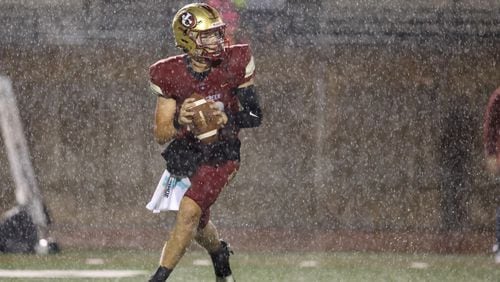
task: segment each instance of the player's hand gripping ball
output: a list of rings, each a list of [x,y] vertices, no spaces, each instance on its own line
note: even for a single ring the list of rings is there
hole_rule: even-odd
[[[209,144],[214,142],[218,140],[218,130],[220,127],[220,118],[219,111],[213,106],[213,102],[205,99],[204,97],[196,93],[195,93],[189,97],[194,99],[193,104],[195,105],[189,109],[193,112],[192,120],[193,130],[194,135],[204,144]]]

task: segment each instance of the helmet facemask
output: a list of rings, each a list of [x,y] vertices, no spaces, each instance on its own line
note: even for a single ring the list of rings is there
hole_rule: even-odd
[[[196,45],[196,48],[189,54],[196,59],[201,59],[210,61],[214,61],[221,60],[228,42],[225,38],[225,26],[219,27],[203,31],[191,31],[189,35],[192,38]]]

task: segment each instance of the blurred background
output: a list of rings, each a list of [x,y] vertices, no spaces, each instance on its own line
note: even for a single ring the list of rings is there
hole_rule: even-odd
[[[309,0],[235,0],[239,26],[235,27],[233,42],[250,43],[257,66],[257,87],[265,117],[262,127],[242,131],[242,166],[234,181],[212,208],[212,217],[222,236],[241,249],[323,250],[371,250],[453,252],[488,252],[494,241],[494,218],[500,182],[487,174],[484,168],[482,133],[483,114],[490,94],[500,85],[500,2],[493,0],[436,0],[414,1],[392,0]],[[174,214],[153,214],[145,208],[164,169],[161,146],[154,142],[152,133],[155,98],[148,90],[148,66],[161,58],[178,54],[170,28],[171,19],[178,9],[191,1],[127,0],[0,0],[0,74],[12,80],[36,176],[52,220],[51,232],[62,246],[95,247],[124,247],[160,250],[173,222]],[[3,142],[0,138],[0,213],[10,209],[15,203],[15,190]]]

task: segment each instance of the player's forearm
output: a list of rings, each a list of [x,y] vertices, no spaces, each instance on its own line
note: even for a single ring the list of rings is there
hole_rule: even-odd
[[[238,128],[251,128],[260,126],[262,121],[262,114],[260,110],[259,108],[259,110],[249,111],[242,111],[237,113],[235,117],[235,121]]]
[[[172,124],[172,126],[156,126],[155,124],[154,133],[155,140],[158,144],[162,145],[168,142],[174,138],[177,132],[177,131]]]
[[[263,117],[261,108],[259,104],[259,100],[254,87],[249,85],[249,87],[241,88],[235,90],[242,108],[234,117],[235,123],[238,128],[249,128],[256,127],[260,126]]]
[[[155,141],[160,144],[164,144],[172,139],[176,136],[177,131],[174,125],[174,120],[176,117],[176,104],[175,99],[158,97],[157,102],[155,113],[154,126],[154,133]]]

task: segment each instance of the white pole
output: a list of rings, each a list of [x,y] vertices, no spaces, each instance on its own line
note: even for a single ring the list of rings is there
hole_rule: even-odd
[[[11,82],[7,77],[0,76],[0,123],[2,136],[7,150],[7,154],[12,174],[16,188],[16,199],[19,205],[26,207],[27,211],[40,232],[39,236],[45,236],[47,225],[47,218],[43,206],[43,199],[37,184],[31,162],[29,152],[22,125],[15,97],[13,93]]]

